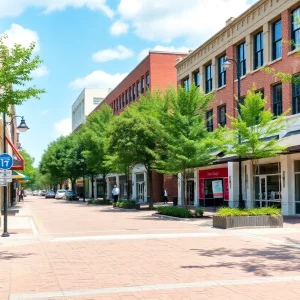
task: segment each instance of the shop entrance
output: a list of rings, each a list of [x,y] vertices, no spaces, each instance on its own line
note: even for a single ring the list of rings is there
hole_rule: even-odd
[[[136,179],[137,183],[136,185],[137,191],[136,189],[137,201],[140,202],[144,202],[144,186],[145,188],[144,174],[136,174]]]
[[[187,183],[187,204],[194,205],[194,198],[195,194],[194,191],[195,185],[194,180],[188,180]]]

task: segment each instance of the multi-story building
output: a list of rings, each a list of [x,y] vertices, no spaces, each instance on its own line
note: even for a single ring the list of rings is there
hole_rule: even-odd
[[[186,53],[161,52],[155,51],[150,51],[146,58],[138,64],[118,86],[110,92],[104,100],[94,111],[98,110],[105,103],[111,106],[115,114],[122,112],[126,106],[133,102],[138,101],[139,97],[147,91],[145,90],[165,89],[169,86],[177,87],[177,80],[175,64],[180,59],[186,56]],[[150,192],[147,188],[147,173],[143,165],[137,165],[131,170],[130,189],[132,199],[136,199],[141,202],[146,202]],[[177,196],[177,178],[172,176],[159,174],[153,171],[153,181],[154,191],[153,195],[154,201],[162,201],[163,189],[167,189],[170,202],[173,196]],[[121,197],[126,197],[127,189],[126,175],[114,174],[108,175],[108,195],[110,196],[114,183],[120,187]],[[95,185],[95,194],[101,195],[102,188],[100,182],[100,178]]]
[[[267,101],[266,109],[270,109],[276,116],[289,109],[292,109],[286,120],[290,123],[288,130],[279,134],[278,138],[282,144],[288,145],[287,154],[258,161],[258,175],[253,176],[249,161],[244,161],[242,166],[243,186],[243,198],[250,207],[254,205],[263,206],[273,204],[281,206],[284,215],[300,214],[300,85],[282,83],[279,79],[262,72],[261,68],[266,66],[298,76],[300,72],[300,61],[297,51],[300,44],[300,26],[295,22],[296,16],[300,17],[300,2],[296,0],[260,0],[237,18],[232,18],[228,20],[225,27],[182,60],[176,65],[178,83],[187,88],[192,81],[205,93],[215,92],[215,98],[206,114],[208,120],[207,129],[212,132],[219,124],[223,126],[229,123],[228,115],[234,116],[237,108],[237,80],[236,67],[234,63],[226,70],[222,65],[226,57],[234,59],[240,63],[241,76],[241,98],[245,97],[247,91],[255,84],[257,91],[261,91]],[[238,204],[238,162],[228,157],[219,158],[219,164],[197,169],[191,176],[188,186],[194,201],[195,205],[208,206],[227,204],[232,207]],[[214,197],[211,183],[215,180],[222,180],[223,194],[222,199]],[[256,187],[254,193],[252,180],[255,176]],[[292,39],[296,43],[288,43]]]
[[[102,102],[107,95],[108,94],[108,90],[107,89],[85,88],[80,94],[72,106],[72,130],[73,132],[79,128],[81,124],[85,123],[86,119],[87,116]]]

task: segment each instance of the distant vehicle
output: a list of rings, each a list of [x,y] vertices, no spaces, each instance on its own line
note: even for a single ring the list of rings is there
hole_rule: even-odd
[[[26,195],[32,195],[34,193],[30,190],[25,190]]]
[[[54,191],[50,190],[48,190],[45,195],[46,200],[48,198],[55,198],[55,194]]]
[[[34,191],[33,191],[32,195],[34,196],[38,196],[39,194],[40,193],[36,190]]]
[[[64,195],[66,192],[66,190],[62,189],[61,190],[57,190],[55,197],[57,199],[62,199]]]
[[[63,196],[63,199],[68,200],[79,200],[79,197],[76,192],[72,191],[73,190],[68,190],[68,192],[67,190]]]
[[[46,190],[42,190],[39,192],[39,196],[45,196],[46,192]]]

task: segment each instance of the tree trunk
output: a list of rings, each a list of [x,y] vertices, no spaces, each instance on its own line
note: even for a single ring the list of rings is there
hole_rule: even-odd
[[[93,174],[91,175],[91,179],[92,183],[91,181],[92,185],[91,183],[92,189],[92,198],[93,200],[95,195],[94,194],[94,175]]]
[[[75,185],[76,179],[70,179],[71,181],[71,190],[74,191],[75,191]]]
[[[150,193],[149,208],[153,208],[153,182],[152,169],[151,171],[150,167],[147,168],[148,182],[149,180]]]
[[[255,207],[256,189],[256,175],[258,166],[257,164],[257,160],[251,160],[251,166],[252,170],[250,170],[254,173],[252,175],[253,191],[253,207]]]
[[[186,195],[187,197],[186,188],[186,171],[184,168],[182,175],[183,179],[182,181],[183,185],[182,183],[183,189],[183,205],[186,209],[187,207],[187,199]]]

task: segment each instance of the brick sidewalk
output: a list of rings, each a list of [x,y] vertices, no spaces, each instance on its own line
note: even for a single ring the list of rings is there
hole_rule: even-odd
[[[118,211],[109,207],[89,206],[82,203],[72,203],[59,200],[30,198],[22,205],[32,214],[32,218],[38,229],[38,233],[30,240],[19,243],[15,234],[1,242],[0,255],[1,262],[0,283],[0,299],[81,299],[242,299],[300,299],[300,254],[296,236],[300,234],[300,228],[244,230],[218,230],[192,222],[187,222],[159,219],[154,219],[148,211]]]

